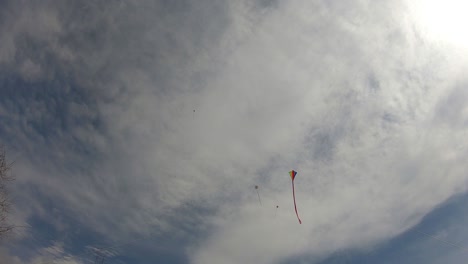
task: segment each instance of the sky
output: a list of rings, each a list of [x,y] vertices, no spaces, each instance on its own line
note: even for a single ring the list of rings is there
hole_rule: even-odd
[[[310,0],[166,1],[81,0],[61,1],[2,0],[0,6],[0,141],[13,165],[11,174],[17,179],[9,187],[13,209],[8,219],[19,228],[0,244],[0,263],[18,264],[155,263],[275,263],[279,264],[392,263],[460,263],[468,253],[468,232],[464,226],[468,218],[468,176],[465,169],[468,156],[468,40],[464,11],[468,6],[456,1],[370,0],[334,1]],[[296,219],[289,173],[293,169],[298,172],[294,181],[297,208],[303,224]]]

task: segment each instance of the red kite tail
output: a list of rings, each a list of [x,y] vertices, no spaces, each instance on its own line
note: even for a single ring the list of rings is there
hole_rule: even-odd
[[[295,196],[294,183],[293,179],[292,181],[293,197],[294,202],[294,206],[296,214],[300,224],[302,224],[302,222],[299,217],[297,210]]]

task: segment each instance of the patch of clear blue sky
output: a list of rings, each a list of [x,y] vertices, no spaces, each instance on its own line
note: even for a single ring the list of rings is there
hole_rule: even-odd
[[[16,74],[0,74],[0,88],[2,92],[0,99],[0,106],[3,110],[3,115],[0,114],[0,137],[5,146],[15,153],[21,153],[31,159],[32,162],[37,161],[37,166],[41,166],[44,160],[58,160],[57,153],[66,149],[68,153],[72,153],[81,160],[69,159],[66,167],[71,171],[84,170],[99,161],[99,150],[74,136],[73,131],[81,127],[92,127],[96,133],[105,133],[105,127],[100,117],[96,103],[91,95],[77,86],[73,80],[67,78],[61,74],[57,74],[53,80],[34,82],[26,81]],[[73,110],[73,106],[82,106],[94,114],[82,114]]]

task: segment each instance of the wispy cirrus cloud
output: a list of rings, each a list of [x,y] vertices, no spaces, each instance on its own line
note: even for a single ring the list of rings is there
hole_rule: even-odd
[[[89,263],[91,260],[91,258],[77,258],[73,256],[66,253],[60,243],[53,245],[49,247],[42,248],[39,250],[37,250],[35,256],[28,260],[21,260],[19,257],[13,256],[5,248],[1,248],[0,251],[1,263],[18,264],[38,264],[48,262],[59,264],[76,264]]]

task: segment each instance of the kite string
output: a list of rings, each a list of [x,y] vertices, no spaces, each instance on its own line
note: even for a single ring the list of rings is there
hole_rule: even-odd
[[[296,205],[295,194],[294,184],[294,180],[292,180],[293,197],[294,202],[294,206],[296,214],[300,224],[302,224],[302,222],[299,217]]]
[[[256,190],[258,197],[260,205],[262,205],[261,199],[257,188]]]
[[[417,230],[414,230],[417,232],[426,236],[430,237],[434,239],[442,242],[448,245],[450,245],[459,248],[464,249],[463,251],[467,250],[465,249],[458,243],[456,243],[446,240],[443,239],[425,232]]]

